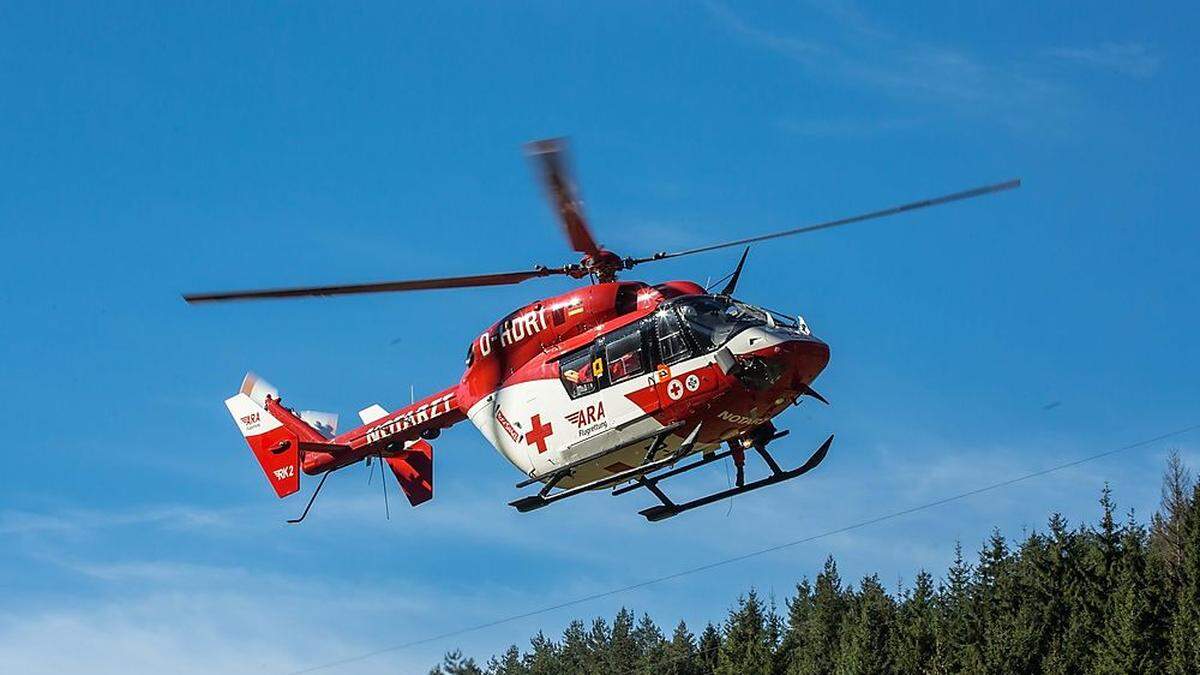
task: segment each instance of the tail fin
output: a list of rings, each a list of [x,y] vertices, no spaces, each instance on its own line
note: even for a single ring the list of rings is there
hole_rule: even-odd
[[[269,482],[281,499],[298,491],[300,486],[300,452],[298,435],[289,429],[246,393],[240,392],[224,402],[263,470]]]
[[[244,379],[239,393],[225,401],[226,405],[276,493],[281,498],[299,491],[302,443],[323,445],[336,432],[337,415],[305,410],[297,416],[277,403],[280,399],[278,390],[254,374],[249,372]]]

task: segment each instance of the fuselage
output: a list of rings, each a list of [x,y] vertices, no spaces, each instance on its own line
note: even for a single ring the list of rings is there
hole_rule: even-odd
[[[706,294],[703,288],[691,282],[672,282],[655,287],[631,281],[593,285],[532,304],[513,313],[477,338],[470,347],[467,369],[457,389],[457,405],[496,449],[524,474],[535,478],[595,455],[596,461],[581,463],[559,486],[569,487],[642,465],[650,442],[635,443],[615,452],[604,451],[672,425],[677,429],[667,440],[665,451],[674,451],[694,427],[700,425],[693,451],[702,451],[750,432],[792,405],[829,362],[829,346],[812,335],[802,320],[792,319],[725,297]]]

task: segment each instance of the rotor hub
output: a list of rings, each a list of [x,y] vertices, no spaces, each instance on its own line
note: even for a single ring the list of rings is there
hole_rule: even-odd
[[[578,266],[573,266],[579,268],[579,274],[568,273],[577,278],[589,275],[594,275],[600,283],[615,282],[618,272],[628,268],[627,261],[611,251],[601,249],[594,255],[585,255],[581,260]]]

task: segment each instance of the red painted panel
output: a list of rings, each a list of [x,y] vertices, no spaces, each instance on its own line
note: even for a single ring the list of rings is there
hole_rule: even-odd
[[[414,507],[431,499],[433,495],[433,448],[427,441],[419,440],[402,453],[394,457],[385,458],[410,503]]]
[[[300,484],[300,450],[298,437],[284,425],[271,431],[255,436],[246,437],[246,440],[278,497],[283,498],[298,491]]]

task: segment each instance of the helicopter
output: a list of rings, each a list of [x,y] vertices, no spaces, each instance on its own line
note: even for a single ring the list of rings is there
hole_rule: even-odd
[[[624,257],[596,243],[568,164],[565,139],[546,139],[526,145],[571,248],[582,256],[579,262],[500,273],[359,284],[248,290],[183,295],[188,304],[509,285],[555,275],[591,282],[567,292],[531,302],[492,324],[469,343],[465,370],[457,383],[391,412],[375,403],[359,411],[360,426],[338,434],[338,415],[286,407],[278,389],[251,372],[225,404],[278,498],[299,492],[301,474],[322,477],[297,522],[304,520],[330,473],[373,458],[389,468],[412,507],[433,498],[433,442],[445,428],[469,420],[499,453],[525,476],[515,488],[539,487],[509,504],[523,513],[578,495],[608,489],[613,496],[644,489],[659,502],[638,512],[654,522],[734,496],[794,479],[816,468],[826,458],[835,436],[830,435],[800,466],[784,470],[767,447],[789,433],[774,426],[776,418],[805,397],[829,404],[812,386],[830,360],[830,346],[815,336],[803,317],[750,304],[734,297],[751,244],[880,218],[1017,188],[1019,178],[812,225],[645,257]],[[728,248],[745,246],[738,264],[718,291],[687,280],[651,284],[617,278],[619,274],[645,264]],[[730,488],[685,501],[673,500],[660,483],[725,458],[733,459],[737,479]],[[749,450],[763,460],[765,476],[747,483],[744,470]]]

